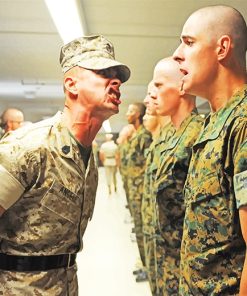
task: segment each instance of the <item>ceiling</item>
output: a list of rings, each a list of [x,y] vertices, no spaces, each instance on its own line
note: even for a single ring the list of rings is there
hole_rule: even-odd
[[[194,10],[207,5],[222,4],[230,5],[238,9],[247,21],[247,4],[246,0],[223,1],[183,0],[172,1],[164,0],[80,0],[79,4],[85,18],[83,22],[86,24],[86,34],[103,34],[114,43],[116,58],[129,66],[132,72],[130,80],[121,87],[122,93],[122,103],[119,114],[112,117],[110,121],[113,132],[117,132],[126,122],[125,114],[128,106],[131,102],[142,101],[145,95],[148,82],[151,80],[154,66],[161,58],[171,55],[179,43],[179,38],[183,24],[187,18]],[[62,41],[58,34],[43,0],[0,0],[0,114],[6,107],[17,107],[23,110],[26,120],[34,122],[50,116],[63,108],[64,97],[62,86],[62,74],[59,63],[59,53]],[[204,100],[198,99],[198,105],[201,112],[208,112],[208,106]]]

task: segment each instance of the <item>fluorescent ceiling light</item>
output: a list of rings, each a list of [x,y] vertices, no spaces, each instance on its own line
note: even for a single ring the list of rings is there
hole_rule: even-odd
[[[78,37],[85,35],[82,24],[83,21],[80,17],[79,12],[79,7],[78,0],[45,0],[45,2],[51,15],[51,16],[60,36],[65,44],[69,42]],[[80,13],[82,13],[81,9]]]
[[[111,126],[109,120],[105,120],[107,121],[104,121],[102,125],[106,133],[111,133],[112,129],[111,131]]]

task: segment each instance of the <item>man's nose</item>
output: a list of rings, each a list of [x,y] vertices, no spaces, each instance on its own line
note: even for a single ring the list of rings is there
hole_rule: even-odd
[[[180,44],[177,48],[173,54],[173,59],[178,62],[182,61],[183,60],[182,51],[182,44]]]
[[[110,82],[111,86],[117,87],[120,87],[122,83],[119,78],[113,78],[113,80],[112,78]]]
[[[153,100],[157,99],[157,90],[153,88],[151,92],[150,93],[150,98]]]

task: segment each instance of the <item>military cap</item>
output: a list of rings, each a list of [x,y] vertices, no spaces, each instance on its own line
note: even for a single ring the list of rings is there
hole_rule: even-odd
[[[75,66],[79,66],[87,69],[94,70],[99,70],[106,69],[111,67],[115,67],[118,69],[119,79],[123,82],[127,81],[130,76],[130,69],[125,65],[115,60],[114,49],[113,44],[102,35],[94,35],[90,36],[84,36],[76,39],[62,46],[60,54],[60,63],[64,74],[66,72]]]

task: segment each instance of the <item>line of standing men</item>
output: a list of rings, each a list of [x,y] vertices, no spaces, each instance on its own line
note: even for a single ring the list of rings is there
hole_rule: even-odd
[[[170,118],[170,122],[160,126],[160,134],[149,147],[146,160],[141,171],[145,170],[144,186],[138,181],[138,190],[142,192],[139,201],[142,217],[141,221],[142,229],[138,236],[143,237],[144,261],[147,268],[152,294],[160,296],[167,295],[247,295],[247,264],[245,260],[247,236],[247,209],[246,205],[247,191],[247,88],[246,65],[247,33],[246,23],[242,15],[232,7],[217,5],[199,9],[190,16],[183,27],[180,44],[173,56],[159,61],[154,70],[153,78],[148,88],[148,94],[144,101],[147,107],[147,113],[154,116],[165,116]],[[195,107],[195,95],[207,99],[212,109],[205,121],[198,113]],[[135,179],[135,175],[129,174],[129,187]],[[135,184],[127,190],[132,193]],[[128,170],[132,170],[131,163]]]

